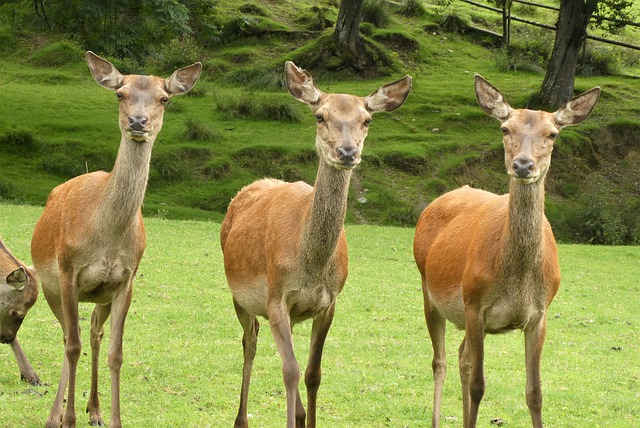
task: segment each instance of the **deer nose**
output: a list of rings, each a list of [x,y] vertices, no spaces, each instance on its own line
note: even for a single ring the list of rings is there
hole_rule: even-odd
[[[357,148],[353,146],[341,146],[336,149],[338,159],[345,163],[350,163],[354,162],[357,154]]]
[[[521,178],[527,178],[534,169],[534,162],[529,159],[524,159],[518,158],[513,161],[512,167],[517,176]]]
[[[134,131],[143,131],[146,126],[148,122],[148,120],[146,117],[137,115],[132,115],[128,117],[128,119],[129,127]]]

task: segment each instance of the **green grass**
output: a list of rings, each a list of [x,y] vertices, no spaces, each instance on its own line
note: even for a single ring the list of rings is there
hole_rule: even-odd
[[[147,218],[148,245],[135,283],[134,296],[126,326],[121,390],[123,425],[140,427],[216,427],[232,425],[237,409],[242,361],[241,330],[234,313],[223,270],[218,223]],[[323,361],[323,380],[319,395],[319,427],[429,427],[433,384],[430,366],[432,355],[423,316],[419,276],[411,252],[413,229],[356,225],[347,227],[350,256],[350,273],[345,289],[339,297],[334,323],[327,339]],[[559,246],[563,279],[561,288],[549,310],[548,331],[542,362],[544,417],[547,427],[632,427],[640,418],[640,369],[636,361],[639,353],[640,315],[640,247]],[[52,403],[62,362],[62,332],[41,295],[18,333],[22,344],[45,386],[31,387],[22,382],[9,347],[0,346],[0,427],[30,427],[43,425]],[[521,332],[486,338],[487,392],[480,408],[479,427],[490,427],[490,419],[501,418],[510,428],[531,425],[524,397],[524,349]],[[249,400],[252,427],[284,426],[285,402],[280,363],[267,322],[262,323]],[[42,209],[28,206],[0,204],[0,234],[16,256],[29,263],[29,239]],[[447,341],[449,372],[443,399],[443,426],[461,426],[461,405],[456,353],[463,334],[449,326]],[[84,412],[89,386],[89,321],[91,306],[84,304],[80,308],[84,346],[79,365],[77,407],[79,427],[89,419]],[[101,356],[101,396],[104,419],[109,420],[110,401],[106,357],[108,337],[106,333]],[[306,367],[310,321],[295,327],[296,352],[302,368]]]

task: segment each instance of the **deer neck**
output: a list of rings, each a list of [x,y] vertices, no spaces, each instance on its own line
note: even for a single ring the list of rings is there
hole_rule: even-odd
[[[305,219],[302,235],[300,252],[302,261],[309,271],[316,271],[329,263],[334,255],[343,227],[346,213],[349,184],[352,170],[339,170],[321,159],[314,186],[314,190],[310,196],[311,200]]]
[[[537,269],[541,266],[544,247],[544,226],[545,222],[544,207],[544,176],[535,182],[527,185],[519,184],[512,180],[510,184],[508,221],[506,226],[505,247],[503,262],[503,268],[507,274],[521,275],[526,272]]]
[[[109,177],[97,215],[103,219],[99,223],[115,231],[128,229],[136,219],[144,198],[149,174],[150,162],[153,141],[139,142],[126,139],[123,134],[114,167]]]

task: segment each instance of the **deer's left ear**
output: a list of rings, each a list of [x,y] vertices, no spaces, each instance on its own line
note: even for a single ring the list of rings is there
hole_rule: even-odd
[[[315,84],[311,75],[308,71],[298,67],[292,61],[287,61],[285,64],[285,80],[287,88],[291,95],[299,101],[303,102],[311,106],[318,102],[323,93]]]
[[[26,285],[28,280],[26,272],[24,268],[20,266],[9,274],[6,278],[6,282],[9,287],[15,291],[19,291],[23,290]]]
[[[392,111],[400,107],[405,101],[411,89],[412,83],[412,77],[406,74],[402,79],[382,86],[365,98],[366,109],[372,113],[384,111]]]
[[[87,63],[94,79],[97,83],[106,88],[115,90],[121,87],[124,76],[108,61],[100,57],[91,51],[86,51],[86,57]]]
[[[177,95],[185,93],[193,87],[201,74],[202,65],[199,61],[189,66],[176,70],[169,78],[165,79],[165,84],[164,82],[165,89],[169,95]]]
[[[489,115],[503,122],[507,120],[512,109],[506,101],[500,91],[477,73],[474,79],[474,85],[477,101],[481,108]]]
[[[595,87],[573,98],[564,106],[554,113],[556,123],[560,126],[564,126],[573,125],[581,122],[588,118],[592,112],[599,97],[601,92],[600,87]]]

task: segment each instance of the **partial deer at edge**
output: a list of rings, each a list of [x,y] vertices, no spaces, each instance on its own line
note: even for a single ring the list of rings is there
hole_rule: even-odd
[[[326,94],[318,89],[309,73],[288,61],[285,66],[287,88],[294,98],[309,105],[317,121],[316,148],[320,160],[314,187],[303,182],[289,183],[272,179],[264,179],[244,187],[232,201],[221,227],[221,239],[225,270],[238,319],[244,330],[243,342],[244,360],[240,405],[235,423],[236,427],[248,427],[247,410],[248,392],[259,327],[257,316],[267,318],[282,361],[287,404],[287,428],[303,427],[308,415],[308,427],[316,427],[316,398],[321,379],[320,366],[324,342],[333,319],[336,300],[346,281],[348,262],[344,224],[351,171],[360,163],[363,144],[368,131],[372,113],[395,110],[403,104],[411,88],[410,76],[381,87],[367,97],[339,94]],[[300,369],[294,354],[292,329],[295,324],[308,318],[313,318],[310,352],[305,377],[308,398],[307,415],[301,402],[299,391]]]
[[[0,343],[9,344],[17,361],[20,372],[21,378],[34,386],[41,385],[41,381],[27,358],[18,341],[16,335],[29,309],[35,304],[38,294],[38,280],[35,270],[21,262],[13,255],[0,238]]]
[[[580,123],[590,115],[600,93],[599,87],[592,89],[574,98],[554,113],[511,108],[499,91],[480,76],[475,76],[475,89],[478,103],[485,112],[501,122],[507,174],[510,178],[509,194],[500,196],[465,186],[437,198],[423,212],[418,221],[414,241],[414,256],[421,275],[426,321],[434,353],[433,361],[434,387],[432,426],[439,427],[442,392],[446,372],[445,349],[445,325],[447,320],[466,332],[459,350],[459,365],[462,388],[464,428],[476,427],[479,405],[485,390],[483,367],[485,335],[519,329],[524,330],[526,362],[526,398],[534,428],[542,426],[542,396],[540,382],[540,360],[546,332],[546,312],[560,285],[560,272],[555,239],[544,213],[544,184],[556,138],[563,127]]]
[[[111,427],[121,427],[119,388],[122,359],[122,341],[125,319],[131,302],[133,281],[146,245],[146,241],[141,209],[148,179],[150,157],[154,141],[161,129],[165,106],[171,96],[185,93],[194,85],[200,74],[201,63],[177,70],[167,79],[154,76],[122,75],[111,63],[88,51],[86,58],[92,75],[99,85],[115,91],[119,104],[120,145],[112,173],[101,171],[84,174],[58,186],[51,192],[43,213],[35,228],[31,247],[32,259],[41,279],[43,292],[50,307],[63,329],[65,350],[62,371],[56,396],[46,427],[75,427],[76,368],[81,351],[78,302],[91,302],[96,304],[92,314],[90,339],[92,355],[91,386],[87,409],[91,425],[104,426],[98,399],[98,361],[104,322],[111,316],[108,362],[111,374]],[[66,409],[62,408],[67,383],[68,389]]]

